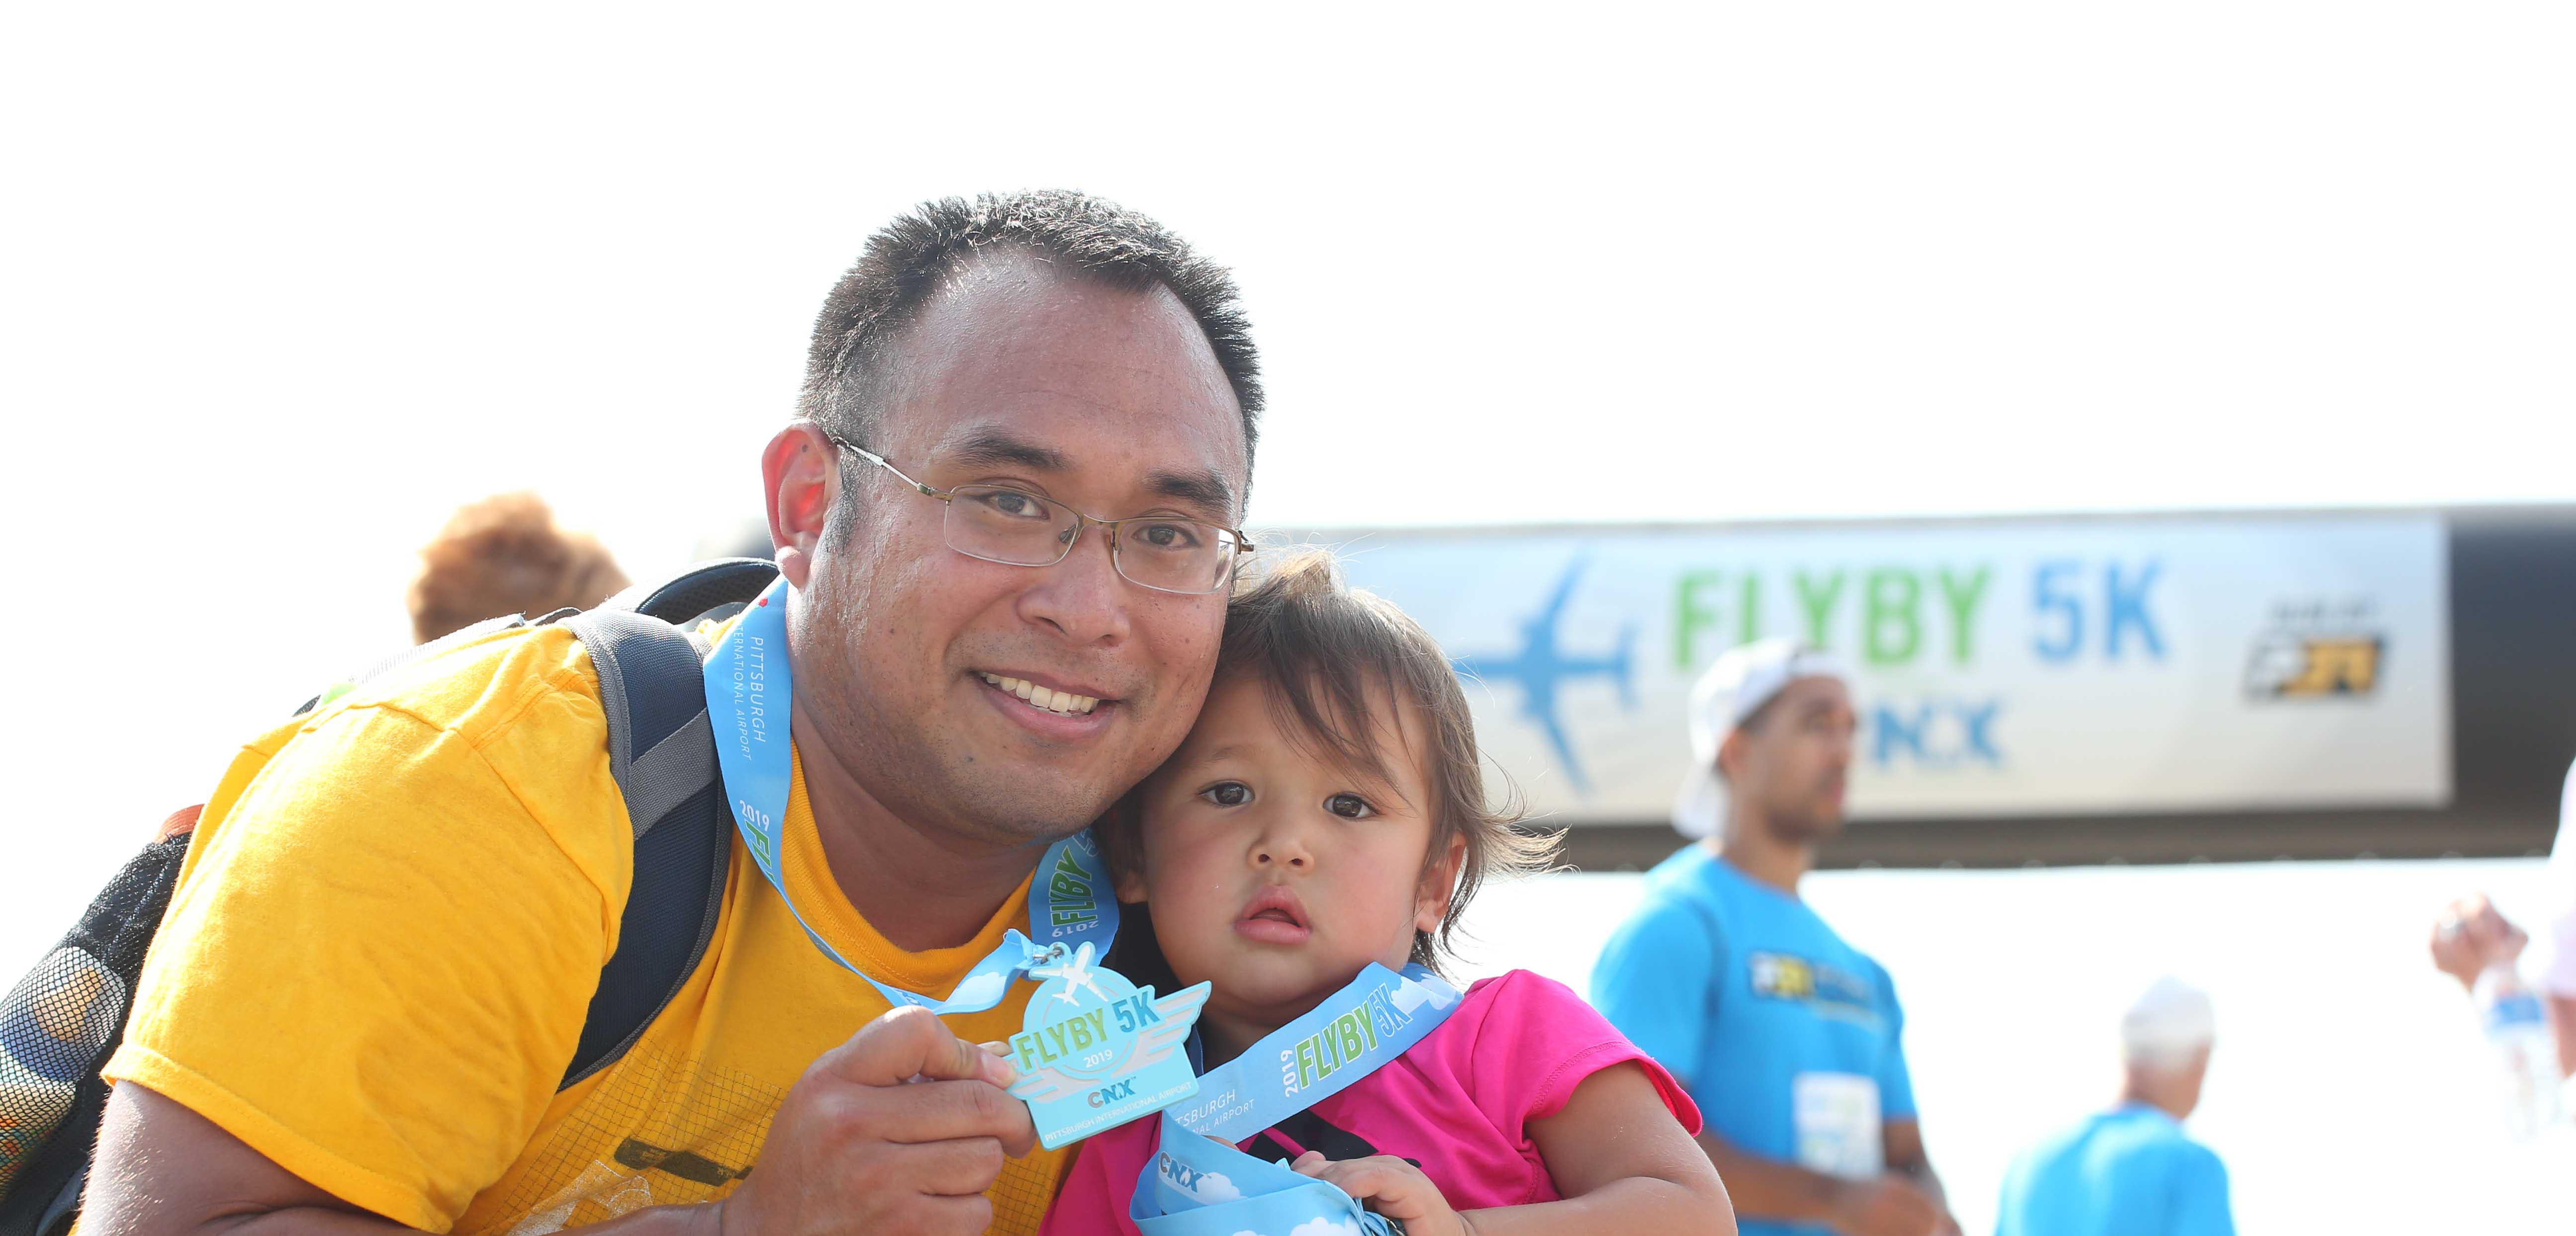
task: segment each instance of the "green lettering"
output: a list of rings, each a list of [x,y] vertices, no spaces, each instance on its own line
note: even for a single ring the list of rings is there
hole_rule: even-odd
[[[1676,583],[1673,634],[1673,650],[1677,669],[1688,670],[1696,661],[1696,639],[1701,629],[1714,629],[1718,620],[1717,611],[1703,606],[1698,599],[1701,588],[1717,586],[1723,576],[1718,571],[1695,571],[1682,574]]]
[[[1805,571],[1794,572],[1792,581],[1804,620],[1807,642],[1821,648],[1830,647],[1829,628],[1832,613],[1844,584],[1844,573],[1838,570],[1824,578],[1824,586],[1820,592]]]
[[[1911,660],[1919,649],[1921,632],[1916,608],[1920,592],[1919,579],[1911,572],[1893,567],[1870,571],[1866,586],[1866,614],[1864,622],[1864,655],[1874,665],[1897,665]],[[1902,633],[1900,637],[1891,637],[1891,631]]]
[[[1938,572],[1938,581],[1952,621],[1952,644],[1954,661],[1958,664],[1967,664],[1971,658],[1975,611],[1990,580],[1990,566],[1980,565],[1969,579],[1962,581],[1956,579],[1946,566]]]
[[[1334,1028],[1338,1034],[1341,1050],[1345,1060],[1364,1054],[1366,1048],[1365,1038],[1360,1027],[1364,1023],[1362,1019],[1353,1014],[1346,1014],[1336,1020]]]
[[[1011,1044],[1019,1069],[1023,1072],[1031,1071],[1036,1067],[1040,1059],[1035,1034],[1031,1032],[1023,1032],[1012,1037]]]
[[[1743,574],[1740,585],[1738,644],[1749,644],[1760,638],[1760,576],[1748,570]]]

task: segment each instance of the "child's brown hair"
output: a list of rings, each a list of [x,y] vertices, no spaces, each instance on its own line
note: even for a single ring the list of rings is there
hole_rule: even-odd
[[[1287,558],[1240,587],[1230,600],[1215,674],[1221,679],[1250,673],[1269,686],[1282,728],[1316,754],[1354,772],[1391,782],[1383,751],[1403,746],[1398,726],[1373,706],[1388,695],[1418,716],[1428,743],[1421,757],[1431,800],[1419,805],[1434,826],[1424,872],[1437,868],[1461,839],[1465,849],[1448,909],[1436,933],[1416,933],[1411,960],[1430,967],[1449,949],[1457,922],[1486,878],[1543,872],[1554,864],[1560,836],[1523,832],[1516,804],[1489,804],[1470,709],[1447,655],[1420,625],[1384,598],[1343,584],[1328,553],[1310,550]],[[1128,870],[1140,869],[1141,826],[1133,796],[1105,821],[1100,834],[1110,862]]]

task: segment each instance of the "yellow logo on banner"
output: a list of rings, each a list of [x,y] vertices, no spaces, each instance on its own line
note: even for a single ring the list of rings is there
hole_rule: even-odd
[[[2385,640],[2375,635],[2300,636],[2278,635],[2258,645],[2248,672],[2247,693],[2260,698],[2316,698],[2369,695],[2377,688]]]

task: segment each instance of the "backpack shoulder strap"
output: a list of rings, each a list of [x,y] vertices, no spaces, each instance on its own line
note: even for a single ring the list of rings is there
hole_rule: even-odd
[[[637,613],[602,608],[561,618],[582,642],[597,670],[609,736],[612,773],[624,797],[635,839],[632,888],[622,912],[618,946],[603,969],[576,1049],[561,1085],[567,1088],[620,1059],[696,970],[714,933],[729,872],[732,835],[704,699],[701,643],[667,622]]]

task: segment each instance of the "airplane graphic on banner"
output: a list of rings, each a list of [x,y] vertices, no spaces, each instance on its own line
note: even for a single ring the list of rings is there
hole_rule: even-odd
[[[1567,681],[1604,677],[1615,684],[1623,709],[1632,712],[1638,707],[1633,672],[1633,647],[1637,629],[1633,624],[1622,626],[1615,653],[1576,656],[1560,649],[1558,626],[1588,562],[1580,555],[1570,563],[1544,606],[1521,624],[1523,643],[1517,652],[1467,655],[1452,658],[1453,669],[1467,682],[1515,682],[1522,688],[1522,715],[1542,729],[1576,792],[1588,796],[1592,789],[1559,710],[1559,686]]]

